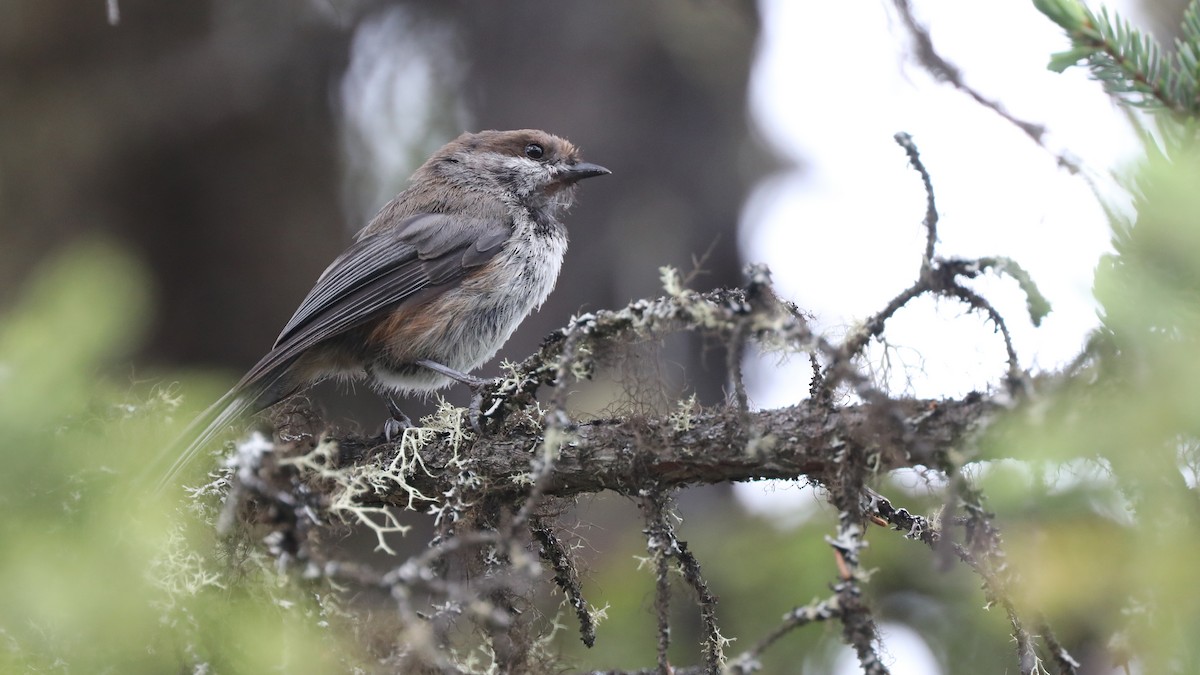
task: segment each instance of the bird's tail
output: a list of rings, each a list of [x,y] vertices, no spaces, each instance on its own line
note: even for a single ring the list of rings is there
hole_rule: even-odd
[[[240,383],[198,415],[164,450],[143,472],[143,483],[156,478],[154,493],[160,494],[169,487],[179,474],[203,449],[211,444],[228,426],[247,415],[260,411],[286,397],[278,392],[286,374],[286,368],[281,368],[269,376],[253,383]]]

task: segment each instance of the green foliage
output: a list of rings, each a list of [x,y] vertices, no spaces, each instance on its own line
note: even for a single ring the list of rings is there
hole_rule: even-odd
[[[1192,580],[1200,523],[1196,482],[1200,477],[1200,296],[1200,143],[1194,134],[1200,111],[1200,1],[1191,2],[1183,18],[1179,39],[1168,53],[1150,37],[1104,7],[1094,12],[1076,0],[1033,0],[1038,9],[1068,33],[1072,48],[1053,57],[1049,68],[1060,72],[1077,64],[1087,68],[1114,98],[1131,107],[1170,114],[1154,117],[1156,134],[1145,133],[1146,157],[1128,173],[1126,184],[1133,197],[1133,210],[1110,209],[1113,251],[1099,263],[1093,287],[1102,322],[1075,368],[1046,386],[1026,414],[1016,415],[990,430],[986,456],[1018,460],[981,469],[977,483],[998,515],[1015,578],[1011,587],[1018,607],[1042,615],[1064,643],[1104,648],[1116,664],[1134,662],[1136,672],[1200,673],[1200,590]]]
[[[1200,1],[1190,3],[1181,26],[1182,39],[1177,40],[1171,53],[1167,55],[1155,39],[1103,6],[1097,14],[1077,0],[1033,0],[1040,11],[1065,30],[1073,47],[1052,57],[1048,68],[1058,72],[1083,62],[1111,94],[1132,105],[1156,111],[1167,110],[1182,118],[1192,117],[1200,112]]]
[[[1118,663],[1135,659],[1143,672],[1200,673],[1200,651],[1193,638],[1200,633],[1200,591],[1191,579],[1197,554],[1198,503],[1195,485],[1200,464],[1200,272],[1200,148],[1193,131],[1200,112],[1200,2],[1190,3],[1183,21],[1182,36],[1169,56],[1150,38],[1104,8],[1095,13],[1072,0],[1036,0],[1035,5],[1070,35],[1073,49],[1055,56],[1050,68],[1060,71],[1081,61],[1115,98],[1131,106],[1172,113],[1157,119],[1159,135],[1146,135],[1146,157],[1125,180],[1134,199],[1132,213],[1111,209],[1113,252],[1100,261],[1093,286],[1102,321],[1079,368],[1031,415],[1013,419],[993,431],[991,454],[1018,459],[1035,474],[1035,495],[992,478],[983,485],[996,511],[1004,515],[1007,551],[1022,574],[1019,604],[1042,612],[1065,640],[1103,644]]]
[[[317,589],[280,584],[272,562],[243,542],[213,540],[210,506],[181,512],[149,495],[131,477],[173,434],[176,401],[164,389],[132,396],[128,386],[105,372],[126,355],[145,322],[148,281],[140,267],[119,249],[96,242],[76,246],[49,262],[23,292],[22,299],[0,322],[0,459],[0,672],[163,673],[195,668],[224,673],[329,673],[349,670],[335,636],[336,610]]]

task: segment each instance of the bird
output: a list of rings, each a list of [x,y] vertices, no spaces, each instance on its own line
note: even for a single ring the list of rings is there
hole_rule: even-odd
[[[567,140],[539,129],[467,131],[445,145],[413,173],[408,185],[359,231],[353,243],[326,268],[280,333],[271,349],[224,395],[193,420],[159,463],[171,462],[159,479],[156,492],[166,489],[203,448],[235,421],[270,407],[326,379],[364,380],[387,399],[394,418],[407,424],[391,396],[430,393],[458,381],[477,388],[486,381],[468,374],[493,356],[531,312],[540,307],[551,292],[561,271],[569,237],[561,219],[573,204],[579,180],[611,173],[607,168],[581,160],[579,149]]]

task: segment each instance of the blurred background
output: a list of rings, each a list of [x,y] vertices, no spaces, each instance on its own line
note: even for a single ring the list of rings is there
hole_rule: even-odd
[[[119,23],[108,25],[104,1],[1,0],[0,16],[0,310],[18,302],[42,261],[76,241],[100,238],[119,244],[144,268],[149,317],[102,374],[131,386],[192,370],[230,384],[264,353],[320,272],[432,151],[463,130],[538,127],[569,138],[614,175],[584,184],[568,224],[572,242],[557,289],[540,312],[528,319],[499,356],[519,360],[572,315],[660,294],[659,266],[674,265],[699,289],[737,284],[744,261],[768,262],[786,296],[815,313],[820,328],[835,337],[908,285],[919,266],[925,194],[890,135],[908,130],[924,153],[943,210],[942,255],[1010,255],[1029,269],[1056,309],[1040,330],[1029,326],[1015,285],[985,281],[978,286],[1009,317],[1025,365],[1052,368],[1073,357],[1096,322],[1090,278],[1110,235],[1094,189],[1120,208],[1122,197],[1106,175],[1137,152],[1122,115],[1083,74],[1052,75],[1043,66],[1065,40],[1027,3],[919,2],[917,9],[943,53],[963,67],[967,81],[1027,120],[1048,127],[1044,146],[919,68],[890,4],[728,0],[494,3],[343,0],[119,0]],[[753,641],[792,607],[822,593],[833,574],[818,497],[791,484],[685,491],[681,532],[704,563],[733,634]],[[932,673],[970,653],[1006,656],[1002,617],[976,615],[981,598],[969,575],[929,578],[929,553],[892,538],[871,552],[898,561],[872,582],[898,672]],[[889,387],[924,396],[957,395],[993,384],[1002,372],[1003,351],[990,327],[956,307],[932,303],[904,311],[888,329],[893,349],[875,353]],[[629,581],[634,555],[644,551],[633,505],[602,496],[583,502],[574,515],[588,531],[595,605],[611,604],[612,623],[600,626],[600,653],[587,655],[568,634],[562,645],[585,663],[615,667],[647,666],[652,654],[651,575]],[[711,405],[724,399],[724,355],[710,343],[668,343],[662,376]],[[838,651],[836,629],[813,627],[770,653],[767,672],[856,672]],[[805,397],[808,364],[747,354],[752,399],[760,407],[786,406]],[[373,433],[385,415],[377,399],[332,390],[320,402]],[[1183,2],[1109,3],[1152,26],[1174,26]],[[694,662],[695,617],[679,602],[678,662]],[[965,615],[986,623],[977,645],[952,640]],[[750,549],[772,551],[754,571],[740,567]],[[1058,154],[1068,154],[1085,168],[1074,176],[1057,165]],[[785,594],[771,589],[771,581],[795,578]],[[602,646],[631,645],[627,659]],[[925,483],[914,477],[906,487],[919,496]]]
[[[44,254],[79,236],[104,234],[133,249],[150,268],[156,293],[151,330],[133,360],[141,370],[162,366],[221,368],[238,375],[261,357],[319,274],[375,211],[405,186],[409,174],[435,149],[466,129],[542,128],[571,139],[594,161],[614,168],[614,179],[587,186],[569,223],[572,244],[557,291],[503,352],[518,359],[575,312],[613,307],[659,291],[657,266],[671,264],[690,270],[692,258],[710,250],[707,285],[737,282],[736,225],[741,204],[766,165],[758,145],[750,142],[745,95],[759,24],[754,3],[509,3],[478,6],[462,2],[204,1],[177,3],[121,1],[121,22],[114,28],[104,23],[104,5],[9,1],[0,10],[0,47],[3,51],[0,206],[7,244],[0,253],[0,289],[7,300]]]

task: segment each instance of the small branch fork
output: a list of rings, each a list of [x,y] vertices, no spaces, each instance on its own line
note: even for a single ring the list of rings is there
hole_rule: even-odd
[[[534,538],[539,543],[541,558],[550,564],[554,572],[555,583],[565,594],[569,603],[574,610],[580,625],[580,634],[582,642],[589,648],[593,647],[596,639],[595,624],[588,605],[582,594],[582,588],[574,559],[567,548],[558,537],[553,528],[544,523],[538,518],[530,520],[530,528]]]
[[[999,530],[992,521],[992,514],[985,512],[978,504],[979,494],[969,493],[964,497],[967,516],[955,519],[968,533],[969,547],[958,543],[952,543],[953,554],[981,577],[985,596],[990,604],[1001,604],[1008,616],[1017,648],[1019,671],[1023,675],[1034,675],[1041,665],[1032,637],[1026,628],[1011,597],[1011,589],[1017,580],[1003,550]],[[887,498],[868,489],[864,494],[865,512],[877,523],[891,526],[896,530],[904,533],[905,538],[920,541],[937,552],[943,532],[924,517],[911,514],[907,509],[894,507]],[[1080,664],[1061,644],[1044,618],[1036,616],[1036,629],[1060,675],[1077,675]]]
[[[720,634],[716,619],[716,597],[712,595],[702,576],[699,562],[689,550],[686,542],[678,539],[670,522],[670,497],[655,486],[642,491],[639,506],[643,511],[646,523],[647,549],[654,567],[656,583],[655,596],[655,609],[657,620],[657,649],[658,671],[661,675],[669,675],[675,672],[669,664],[667,654],[670,643],[669,609],[670,595],[669,560],[674,559],[684,579],[696,591],[704,634],[702,649],[705,664],[703,672],[707,675],[720,675],[724,661],[723,648],[728,641]]]
[[[926,244],[917,281],[895,297],[881,310],[866,320],[861,329],[849,336],[841,346],[834,360],[834,364],[844,364],[861,355],[870,341],[882,335],[886,321],[911,301],[927,293],[964,302],[973,310],[983,312],[1001,334],[1008,357],[1008,379],[1011,389],[1023,390],[1027,379],[1021,367],[1005,320],[988,301],[960,282],[959,278],[972,279],[989,270],[1009,275],[1016,279],[1026,296],[1032,322],[1037,326],[1049,310],[1049,305],[1029,276],[1016,262],[1006,258],[994,257],[975,259],[940,259],[935,257],[938,217],[931,178],[910,135],[901,131],[895,135],[896,142],[905,150],[911,166],[920,174],[927,196],[927,210],[923,223],[926,230]],[[830,377],[831,365],[826,372],[826,380],[837,380]]]

